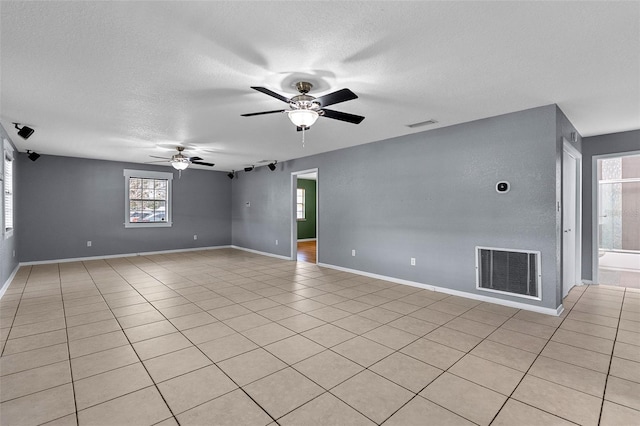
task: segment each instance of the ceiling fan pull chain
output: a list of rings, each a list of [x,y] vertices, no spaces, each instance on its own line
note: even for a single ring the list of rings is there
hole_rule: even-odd
[[[302,145],[304,149],[305,146],[305,130],[306,126],[302,126]]]

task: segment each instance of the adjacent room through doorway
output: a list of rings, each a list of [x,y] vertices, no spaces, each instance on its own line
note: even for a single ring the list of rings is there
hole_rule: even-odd
[[[640,288],[640,154],[597,159],[598,199],[598,282],[602,284],[629,287]]]
[[[317,182],[318,176],[317,171],[306,173],[296,174],[296,241],[297,253],[295,257],[297,261],[302,261],[310,263],[317,263]]]

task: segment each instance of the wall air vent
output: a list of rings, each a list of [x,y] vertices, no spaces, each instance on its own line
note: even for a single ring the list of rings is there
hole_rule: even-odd
[[[410,128],[414,128],[431,125],[438,123],[439,122],[433,119],[431,119],[426,121],[410,124],[406,126]]]
[[[534,251],[481,247],[476,247],[476,288],[482,290],[507,294],[520,297],[541,300],[541,282],[540,251]]]

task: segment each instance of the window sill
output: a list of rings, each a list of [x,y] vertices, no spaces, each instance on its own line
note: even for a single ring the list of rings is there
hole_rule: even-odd
[[[298,222],[302,222],[306,221],[306,218],[298,218],[297,220]]]
[[[146,223],[125,223],[125,228],[149,228],[168,227],[172,227],[172,222],[156,222],[154,223],[148,222]]]

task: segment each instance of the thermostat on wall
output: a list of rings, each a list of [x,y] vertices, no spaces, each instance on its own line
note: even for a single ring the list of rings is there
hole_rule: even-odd
[[[501,181],[496,184],[496,191],[499,193],[505,193],[509,192],[510,188],[510,186],[509,182],[505,181]]]

